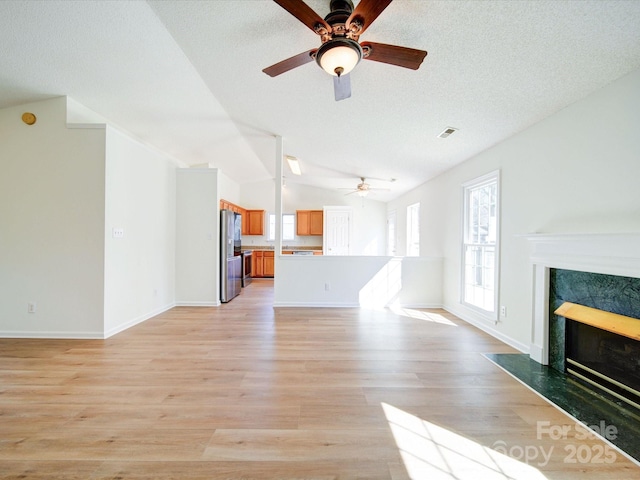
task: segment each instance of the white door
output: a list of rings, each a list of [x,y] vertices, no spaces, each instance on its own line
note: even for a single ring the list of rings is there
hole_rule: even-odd
[[[324,214],[324,224],[323,251],[324,255],[350,255],[350,249],[351,209],[343,207],[337,208],[325,207]]]

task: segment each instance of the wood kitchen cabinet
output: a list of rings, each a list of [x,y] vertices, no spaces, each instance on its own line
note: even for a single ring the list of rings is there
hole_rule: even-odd
[[[263,259],[263,277],[273,277],[274,273],[275,259],[273,251],[265,251]]]
[[[241,235],[248,235],[248,227],[247,214],[247,210],[243,208],[241,208],[239,213],[240,213],[242,217],[241,228]]]
[[[249,210],[227,201],[221,198],[220,203],[220,209],[226,209],[238,213],[242,216],[242,226],[241,235],[264,235],[264,222],[265,210]]]
[[[246,230],[245,235],[264,235],[264,226],[265,210],[245,210],[245,217],[243,217],[243,221],[246,225]]]
[[[274,264],[275,260],[274,251],[253,250],[252,259],[252,277],[274,277]]]
[[[297,210],[296,215],[296,234],[300,236],[307,235],[323,235],[323,210]]]
[[[263,277],[263,256],[264,252],[262,251],[254,250],[252,256],[252,277]]]

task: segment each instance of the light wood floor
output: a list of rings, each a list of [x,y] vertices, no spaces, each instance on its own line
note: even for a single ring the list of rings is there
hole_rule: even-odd
[[[511,348],[442,311],[409,311],[402,314],[354,309],[272,309],[272,281],[255,281],[241,296],[218,308],[176,308],[107,340],[0,340],[0,478],[139,479],[398,479],[413,478],[500,479],[640,479],[640,469],[616,452],[611,463],[595,463],[595,457],[605,445],[598,439],[577,440],[574,422],[480,355],[486,352],[512,352]],[[522,463],[492,453],[482,446],[509,452],[516,456],[542,448],[553,453],[538,477]],[[553,440],[537,431],[538,420],[569,429],[566,439]],[[583,446],[581,459],[590,454],[589,463],[568,463],[572,448]],[[536,467],[542,460],[541,456],[528,462]]]

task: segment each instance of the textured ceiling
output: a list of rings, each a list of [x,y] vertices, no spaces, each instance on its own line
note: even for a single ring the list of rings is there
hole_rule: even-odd
[[[361,175],[371,179],[372,186],[392,189],[373,198],[388,200],[513,135],[640,66],[640,1],[457,1],[395,0],[360,38],[365,40],[423,49],[430,52],[418,71],[363,60],[351,74],[353,98],[334,102],[331,78],[312,62],[273,79],[260,71],[273,63],[318,46],[318,39],[311,31],[271,0],[39,2],[0,1],[0,107],[66,94],[187,164],[212,163],[241,184],[274,177],[274,135],[282,135],[286,153],[300,158],[304,175],[286,180],[331,188],[356,186]],[[328,13],[329,0],[308,0],[308,4],[323,17]],[[447,139],[436,138],[447,126],[460,129]]]

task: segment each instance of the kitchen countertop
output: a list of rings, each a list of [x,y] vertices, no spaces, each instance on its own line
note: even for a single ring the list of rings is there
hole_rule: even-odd
[[[283,251],[322,251],[322,246],[295,246],[283,245],[282,248]],[[275,246],[247,246],[243,245],[240,250],[251,250],[256,251],[254,250],[273,251]]]

